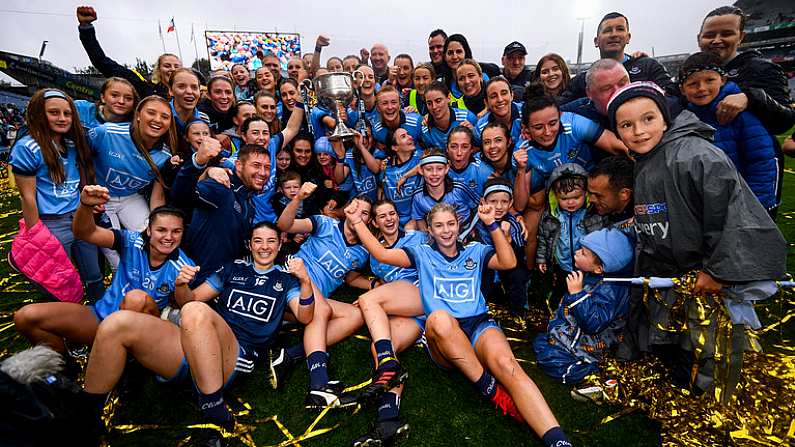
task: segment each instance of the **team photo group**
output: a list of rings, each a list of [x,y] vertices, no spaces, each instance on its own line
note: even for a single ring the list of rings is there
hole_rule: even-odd
[[[537,368],[575,391],[611,357],[628,362],[651,355],[663,365],[671,385],[707,399],[728,399],[742,374],[742,366],[722,356],[725,331],[739,356],[752,345],[744,331],[762,327],[753,305],[774,295],[786,276],[787,242],[776,224],[781,203],[785,153],[795,149],[795,141],[776,139],[795,125],[785,71],[755,51],[742,51],[747,16],[734,5],[707,11],[693,35],[699,48],[672,74],[649,54],[628,51],[632,18],[613,11],[600,18],[593,39],[600,58],[576,76],[559,53],[528,61],[524,42],[505,42],[500,64],[476,60],[466,36],[437,29],[414,40],[427,41],[427,63],[380,43],[362,42],[359,54],[332,55],[334,33],[317,36],[313,52],[293,53],[295,42],[284,39],[278,52],[216,33],[211,47],[221,63],[207,74],[187,67],[176,54],[160,54],[149,78],[119,63],[102,49],[103,11],[85,5],[76,9],[78,38],[94,68],[105,77],[99,102],[77,99],[57,88],[41,88],[28,100],[24,125],[10,146],[9,168],[18,193],[23,220],[7,260],[41,291],[41,297],[13,312],[14,329],[33,346],[45,346],[62,356],[64,372],[82,384],[76,409],[80,445],[98,445],[108,433],[102,412],[132,362],[161,382],[196,390],[194,445],[229,446],[236,422],[224,391],[242,375],[263,375],[262,393],[283,388],[294,370],[307,369],[304,404],[307,412],[362,410],[372,415],[372,429],[349,441],[352,446],[388,445],[406,438],[417,422],[401,408],[403,393],[414,372],[401,363],[401,352],[420,344],[428,354],[424,367],[464,377],[484,403],[548,447],[577,446],[527,372],[490,308],[495,303],[512,319],[523,320],[534,307],[552,311],[544,327],[530,334]],[[369,336],[372,361],[361,366],[371,380],[349,388],[333,372],[328,348],[357,334]],[[284,344],[286,329],[298,334],[295,345]]]

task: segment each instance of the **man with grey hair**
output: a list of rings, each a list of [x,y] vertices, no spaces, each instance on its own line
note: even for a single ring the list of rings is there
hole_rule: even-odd
[[[561,111],[576,113],[599,123],[605,128],[610,128],[607,113],[607,105],[611,97],[616,91],[630,82],[630,77],[624,65],[612,59],[600,59],[592,64],[586,73],[579,76],[583,77],[586,85],[585,90],[586,96],[567,103],[560,107]]]
[[[629,44],[631,36],[627,17],[617,12],[612,12],[605,15],[599,23],[594,41],[594,45],[599,48],[601,60],[611,59],[624,66],[631,82],[640,81],[650,81],[655,83],[666,91],[668,96],[679,96],[678,88],[662,64],[642,53],[631,55],[625,53],[625,47]],[[589,95],[586,89],[586,75],[581,74],[572,79],[567,89],[561,95],[561,102],[565,103],[579,99]]]

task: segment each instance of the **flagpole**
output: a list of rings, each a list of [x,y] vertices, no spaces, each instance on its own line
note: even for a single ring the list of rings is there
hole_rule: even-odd
[[[194,29],[194,25],[195,24],[191,23],[191,40],[193,43],[195,54],[195,59],[197,62],[199,58],[198,53],[195,35]]]
[[[175,21],[173,21],[175,34],[177,42],[179,56],[181,61],[182,59],[183,61],[183,54],[182,56],[180,41],[177,27],[176,26]],[[174,20],[173,17],[172,20]]]
[[[163,50],[163,53],[166,53],[166,49],[163,35],[162,30],[161,24],[159,18],[158,20],[158,24],[159,38],[160,38]]]

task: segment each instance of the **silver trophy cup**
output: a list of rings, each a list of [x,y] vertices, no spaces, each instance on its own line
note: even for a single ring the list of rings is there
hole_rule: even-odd
[[[313,82],[318,101],[321,104],[332,112],[337,124],[333,132],[327,139],[334,141],[347,138],[351,138],[355,135],[353,131],[347,127],[340,117],[340,110],[348,105],[352,101],[354,93],[353,88],[353,79],[351,74],[343,72],[333,72],[317,76]]]

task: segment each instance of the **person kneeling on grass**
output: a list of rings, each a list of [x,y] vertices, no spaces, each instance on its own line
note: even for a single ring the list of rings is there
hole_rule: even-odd
[[[96,185],[87,185],[80,194],[80,203],[72,223],[72,230],[76,238],[99,247],[111,248],[120,253],[121,262],[109,288],[101,299],[91,306],[64,302],[37,303],[26,305],[15,313],[14,318],[16,329],[33,344],[45,343],[61,353],[66,351],[65,341],[91,345],[93,341],[99,324],[111,314],[121,309],[148,313],[158,316],[171,297],[180,293],[174,286],[174,281],[183,265],[195,265],[179,248],[184,230],[183,214],[179,209],[163,206],[156,208],[149,214],[147,230],[141,233],[124,230],[111,230],[99,227],[95,224],[93,212],[95,206],[103,206],[110,198],[108,188]]]
[[[183,266],[175,282],[181,296],[180,326],[148,314],[120,311],[107,318],[99,327],[86,372],[85,387],[86,416],[91,425],[98,423],[107,396],[121,377],[129,353],[145,367],[158,374],[161,381],[176,382],[184,380],[190,374],[198,394],[198,404],[207,422],[229,431],[234,429],[233,417],[224,404],[223,392],[238,372],[251,373],[260,354],[271,345],[280,327],[285,310],[289,309],[299,322],[306,324],[313,320],[314,298],[310,279],[301,258],[290,258],[286,272],[273,264],[281,246],[279,230],[272,223],[262,222],[254,227],[250,242],[251,262],[240,260],[225,264],[192,291],[188,288],[200,267]],[[201,430],[202,445],[223,446],[223,435],[219,429]]]
[[[519,421],[528,423],[543,440],[546,446],[571,446],[539,390],[517,362],[504,334],[489,315],[481,289],[482,274],[485,268],[500,270],[513,268],[516,264],[514,253],[495,217],[494,208],[483,203],[478,210],[478,216],[486,225],[494,241],[493,247],[476,242],[463,245],[458,241],[459,225],[455,209],[451,204],[442,203],[435,205],[427,215],[427,222],[432,242],[414,246],[386,249],[370,232],[365,222],[360,218],[359,203],[353,202],[345,210],[348,220],[364,246],[377,261],[400,267],[414,267],[418,271],[420,295],[426,317],[425,332],[431,357],[437,364],[447,368],[457,367],[471,381],[482,394],[504,412]]]
[[[566,281],[568,290],[550,322],[547,332],[539,335],[534,342],[538,365],[549,375],[566,383],[576,383],[598,369],[598,363],[611,348],[618,343],[628,309],[630,288],[626,283],[611,283],[602,281],[605,273],[631,274],[634,247],[628,238],[619,230],[603,229],[585,236],[581,240],[581,247],[574,254],[574,267],[578,269],[568,274]]]

